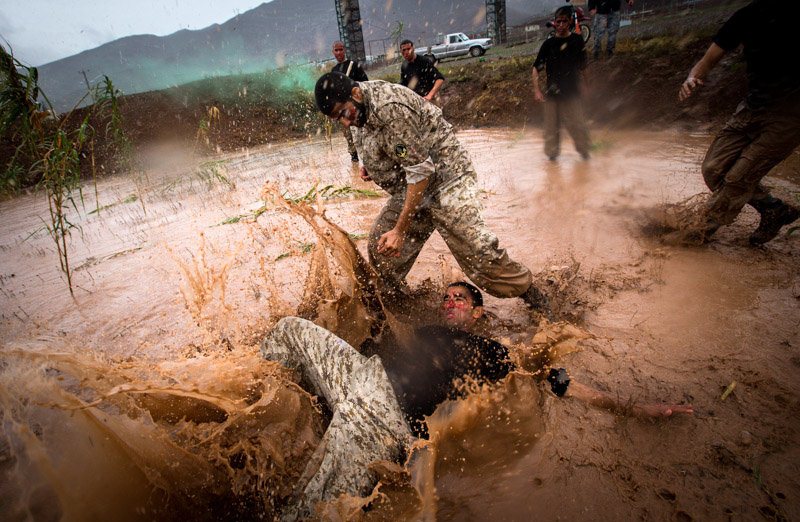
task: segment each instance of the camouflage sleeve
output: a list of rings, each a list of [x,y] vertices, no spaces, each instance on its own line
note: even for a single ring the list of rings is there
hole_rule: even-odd
[[[387,155],[395,159],[405,172],[407,182],[411,184],[417,183],[431,176],[435,171],[435,166],[430,153],[432,147],[433,137],[427,130],[431,125],[419,120],[424,118],[424,114],[404,104],[395,103],[385,108],[389,117],[385,119],[387,123],[384,129],[385,135],[384,141]]]

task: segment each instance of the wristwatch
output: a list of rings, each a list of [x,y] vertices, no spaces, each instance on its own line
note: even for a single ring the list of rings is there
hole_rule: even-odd
[[[551,368],[547,377],[547,381],[551,384],[551,389],[553,393],[559,397],[563,397],[566,393],[570,382],[570,379],[566,369],[562,368],[554,369],[556,368]]]

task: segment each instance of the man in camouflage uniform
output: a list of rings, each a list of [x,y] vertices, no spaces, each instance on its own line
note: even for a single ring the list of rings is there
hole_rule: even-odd
[[[497,297],[520,297],[532,308],[547,309],[547,299],[532,283],[531,271],[510,258],[504,249],[499,248],[497,238],[484,223],[477,194],[476,173],[467,154],[456,138],[453,128],[443,117],[440,109],[404,87],[382,81],[354,82],[342,74],[327,73],[318,80],[315,90],[316,102],[321,112],[352,129],[355,143],[363,163],[361,178],[375,182],[392,196],[376,220],[370,235],[368,248],[369,258],[389,292],[401,292],[405,286],[405,278],[430,235],[436,230],[440,233],[462,270],[478,287]]]

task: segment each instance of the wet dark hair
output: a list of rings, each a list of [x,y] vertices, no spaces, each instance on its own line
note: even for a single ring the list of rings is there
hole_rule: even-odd
[[[467,282],[463,281],[459,281],[449,284],[447,288],[456,287],[456,286],[466,288],[472,298],[473,307],[483,306],[483,299],[481,291],[475,286]]]
[[[404,39],[404,40],[400,42],[399,46],[402,47],[402,46],[407,44],[411,44],[413,48],[413,43],[412,41],[408,39]]]
[[[570,19],[572,19],[573,11],[573,7],[571,6],[562,6],[556,10],[554,15],[554,19],[560,16],[565,16]]]
[[[329,72],[320,77],[315,86],[315,98],[318,109],[325,115],[330,116],[336,103],[345,102],[351,98],[352,90],[357,84],[346,75],[339,72]]]

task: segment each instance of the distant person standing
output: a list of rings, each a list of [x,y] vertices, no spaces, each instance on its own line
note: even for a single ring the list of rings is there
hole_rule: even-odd
[[[357,61],[346,59],[345,47],[343,41],[335,41],[332,47],[332,51],[337,63],[332,69],[332,72],[338,72],[344,74],[356,82],[368,81],[368,77]],[[359,160],[355,145],[349,127],[342,126],[342,132],[347,142],[350,155],[353,163],[357,163]]]
[[[588,7],[590,15],[593,17],[592,26],[592,30],[594,34],[594,48],[593,55],[595,59],[599,59],[602,47],[602,43],[603,35],[607,33],[606,57],[610,57],[613,55],[616,43],[616,36],[620,26],[620,16],[621,0],[588,0]],[[627,0],[628,6],[632,6],[635,0]]]
[[[584,160],[589,158],[590,141],[584,118],[581,95],[586,83],[585,71],[586,63],[586,54],[582,37],[569,31],[572,20],[572,7],[562,7],[555,12],[555,36],[544,41],[535,60],[532,73],[535,101],[544,103],[544,117],[545,153],[551,161],[555,161],[560,153],[560,128],[562,124],[569,132],[574,142],[576,149]],[[543,93],[539,85],[540,73],[544,68],[546,75],[547,93]]]
[[[413,44],[410,40],[403,40],[400,45],[400,51],[405,60],[401,67],[401,84],[408,87],[428,101],[432,101],[439,91],[445,79],[431,60],[426,57],[416,55]]]
[[[760,213],[760,223],[749,239],[750,244],[759,245],[774,239],[782,227],[800,218],[800,209],[770,195],[769,191],[761,182],[771,169],[786,158],[800,143],[800,71],[794,61],[800,51],[797,36],[785,26],[787,3],[782,0],[756,0],[734,13],[718,32],[703,57],[694,66],[679,90],[679,100],[685,100],[700,86],[726,53],[743,46],[748,78],[748,93],[724,127],[711,144],[702,165],[703,178],[712,193],[701,230],[691,231],[691,242],[706,242],[719,227],[732,223],[747,203]]]

